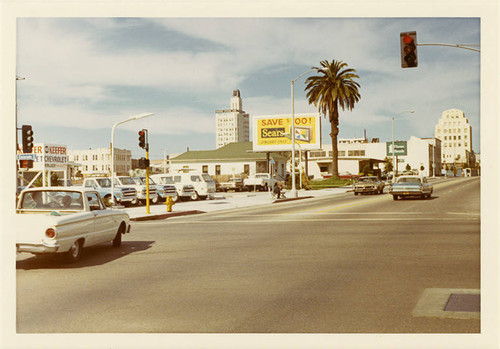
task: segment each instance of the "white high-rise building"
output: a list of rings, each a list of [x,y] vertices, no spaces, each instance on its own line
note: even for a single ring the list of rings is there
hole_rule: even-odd
[[[231,100],[231,109],[225,110],[216,110],[216,148],[219,148],[230,143],[237,142],[248,142],[250,139],[249,134],[250,130],[249,121],[249,115],[242,110],[242,101],[239,90],[234,90]]]
[[[443,112],[439,121],[435,128],[435,137],[441,140],[442,148],[441,154],[443,167],[447,164],[460,164],[463,166],[471,166],[474,162],[474,154],[472,150],[472,128],[467,119],[463,111],[456,109],[450,109]]]

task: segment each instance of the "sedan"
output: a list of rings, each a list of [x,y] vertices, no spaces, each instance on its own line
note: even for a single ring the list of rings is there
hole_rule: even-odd
[[[28,252],[36,255],[47,254],[55,254],[64,256],[67,262],[77,262],[81,257],[83,248],[106,242],[112,242],[112,247],[120,247],[123,234],[130,232],[130,223],[128,214],[122,211],[106,208],[97,191],[83,188],[71,187],[42,187],[40,188],[26,189],[21,193],[16,212],[16,252]]]
[[[414,175],[405,175],[397,178],[395,183],[392,184],[388,192],[393,195],[393,199],[396,200],[399,198],[409,197],[430,198],[432,194],[433,190],[433,186],[429,183],[428,184],[427,178]]]
[[[358,181],[353,185],[354,195],[357,195],[361,193],[372,193],[379,194],[383,193],[383,188],[384,190],[385,183],[378,179],[378,177],[372,176],[363,176],[365,177],[360,177]]]

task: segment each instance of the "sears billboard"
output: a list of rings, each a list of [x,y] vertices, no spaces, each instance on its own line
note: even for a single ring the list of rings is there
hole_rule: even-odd
[[[258,116],[253,118],[253,151],[291,151],[292,143],[291,137],[292,131],[292,119],[291,115],[272,115],[268,116]],[[296,150],[315,150],[321,148],[321,142],[320,115],[316,114],[296,114],[294,118],[295,122],[295,134]]]

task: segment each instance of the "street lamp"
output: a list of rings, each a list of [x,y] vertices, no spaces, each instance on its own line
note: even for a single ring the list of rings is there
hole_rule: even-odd
[[[295,129],[294,106],[294,83],[301,77],[311,72],[317,71],[318,69],[317,69],[311,69],[303,73],[293,80],[291,82],[291,97],[292,119],[292,125],[291,129],[292,143],[292,184],[291,196],[293,197],[297,197],[296,185],[295,176]],[[323,69],[319,69],[320,70],[325,70]]]
[[[125,120],[121,121],[118,122],[113,125],[111,133],[111,198],[113,206],[115,204],[114,191],[114,172],[115,174],[114,167],[114,132],[116,127],[121,124],[131,121],[143,118],[154,115],[154,113],[145,113],[137,115],[136,115],[129,118]]]
[[[397,165],[395,162],[395,154],[394,135],[394,124],[395,116],[393,116],[392,119],[392,146],[393,164],[393,175],[392,179],[394,183],[396,172],[397,174]],[[416,111],[412,110],[409,110],[401,112],[400,113],[396,115],[396,117],[403,114],[408,112],[413,114]]]

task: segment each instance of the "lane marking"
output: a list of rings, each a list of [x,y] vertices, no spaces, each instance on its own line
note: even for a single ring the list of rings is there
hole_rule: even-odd
[[[384,221],[416,221],[414,220],[423,221],[442,221],[465,222],[478,222],[481,218],[444,218],[440,217],[432,218],[424,218],[414,219],[416,218],[335,218],[325,219],[321,218],[307,219],[287,219],[286,222],[300,223],[303,222],[327,222],[352,221],[361,222]],[[244,223],[246,224],[251,223],[255,224],[270,223],[276,223],[280,221],[271,219],[265,220],[259,219],[261,220],[229,220],[225,221],[215,220],[185,221],[171,221],[167,220],[161,221],[150,221],[134,222],[140,224],[156,225],[161,224],[237,224]]]

